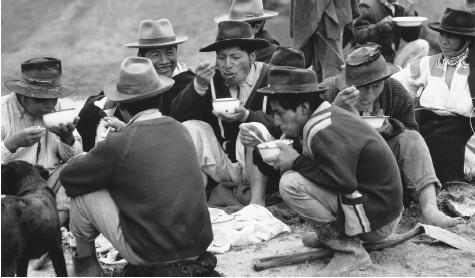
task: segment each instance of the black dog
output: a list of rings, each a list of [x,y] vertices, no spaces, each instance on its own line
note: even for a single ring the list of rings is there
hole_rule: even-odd
[[[24,161],[17,160],[1,165],[1,192],[2,196],[1,203],[1,244],[1,276],[26,276],[30,259],[39,257],[48,251],[57,276],[67,276],[65,260],[61,243],[61,236],[54,192],[44,184],[49,174],[42,166],[34,166]]]

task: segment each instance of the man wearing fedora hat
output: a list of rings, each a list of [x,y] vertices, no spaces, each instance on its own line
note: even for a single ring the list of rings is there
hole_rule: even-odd
[[[218,23],[222,21],[241,21],[248,22],[252,27],[255,38],[264,39],[269,42],[269,46],[267,47],[256,50],[256,61],[269,63],[273,53],[274,53],[280,43],[266,30],[264,30],[265,21],[278,15],[278,12],[266,10],[264,9],[262,0],[233,0],[229,11],[227,14],[215,17],[215,21]]]
[[[390,235],[396,228],[402,214],[402,186],[396,161],[388,146],[377,132],[353,114],[322,100],[319,96],[321,90],[318,85],[316,73],[310,70],[287,67],[272,67],[269,73],[269,86],[262,88],[257,92],[268,96],[274,116],[274,122],[281,129],[285,136],[301,142],[302,148],[301,152],[286,144],[276,143],[282,152],[270,162],[282,173],[279,186],[281,196],[286,203],[308,222],[313,225],[316,233],[306,234],[303,239],[304,244],[311,247],[326,248],[334,251],[334,256],[328,265],[318,274],[322,276],[333,276],[348,275],[351,271],[368,268],[372,263],[368,254],[362,246],[361,240],[368,242],[377,242]]]
[[[205,252],[212,239],[212,231],[200,171],[192,141],[188,132],[184,126],[173,119],[162,115],[150,99],[164,95],[175,84],[173,79],[157,74],[152,62],[149,58],[135,57],[127,57],[121,64],[118,77],[104,86],[104,92],[107,98],[119,104],[118,109],[127,123],[125,127],[107,137],[89,152],[73,160],[61,173],[61,179],[71,200],[71,229],[76,241],[76,253],[73,257],[73,265],[76,276],[99,276],[102,272],[95,254],[94,238],[101,232],[131,265],[126,272],[126,276],[139,276],[133,271],[138,269],[146,276],[194,276],[203,275],[213,270],[216,260],[209,260],[211,255]],[[189,268],[178,267],[184,263],[188,264]],[[167,136],[156,136],[162,134]]]
[[[157,20],[142,20],[139,27],[138,41],[126,44],[125,47],[138,49],[137,56],[151,59],[157,73],[171,78],[175,80],[175,84],[164,95],[160,96],[160,102],[153,98],[149,100],[155,102],[162,114],[169,115],[169,110],[171,102],[177,93],[186,87],[194,78],[193,72],[188,69],[185,64],[178,59],[178,45],[187,41],[189,37],[182,35],[176,35],[170,22],[167,18]],[[103,96],[103,91],[99,95],[91,97],[87,100],[79,115],[81,119],[78,124],[78,130],[83,139],[84,150],[89,151],[95,144],[97,140],[102,140],[104,135],[109,125],[113,125],[114,129],[119,128],[124,125],[120,113],[116,109],[116,105]]]
[[[265,113],[267,106],[265,98],[255,93],[258,88],[267,84],[267,74],[269,66],[261,62],[255,62],[256,55],[255,50],[268,46],[267,40],[254,38],[251,27],[248,23],[239,21],[223,21],[218,24],[218,30],[216,41],[200,50],[202,52],[216,51],[216,63],[204,62],[197,67],[195,80],[193,86],[189,86],[178,94],[173,101],[171,107],[171,115],[178,120],[183,122],[192,135],[204,173],[218,183],[230,181],[236,183],[250,182],[251,193],[250,199],[244,197],[243,202],[264,205],[265,178],[252,163],[247,163],[249,157],[248,150],[237,151],[236,146],[239,130],[239,124],[245,122],[259,122],[263,124],[274,134],[280,134],[273,124],[271,116]],[[233,113],[218,113],[213,110],[212,101],[218,98],[238,98],[242,105]]]
[[[43,115],[54,111],[65,109],[60,99],[74,93],[77,89],[71,85],[62,84],[61,80],[62,70],[61,59],[42,57],[28,60],[21,64],[22,79],[18,80],[7,80],[4,85],[13,93],[2,97],[1,112],[2,117],[1,126],[1,164],[14,160],[23,160],[33,164],[38,164],[50,171],[50,177],[47,182],[48,186],[52,187],[56,195],[61,227],[65,225],[69,217],[69,202],[57,177],[62,168],[61,164],[68,161],[73,156],[82,152],[81,143],[81,138],[73,132],[79,119],[76,117],[72,123],[64,124],[46,129]]]
[[[336,77],[336,85],[330,88],[322,97],[326,100],[357,115],[370,116],[388,116],[382,127],[377,129],[385,139],[397,159],[406,192],[405,201],[408,206],[411,197],[419,201],[424,220],[429,224],[440,226],[449,226],[459,223],[460,219],[448,217],[437,209],[435,187],[442,187],[435,173],[430,153],[424,140],[418,131],[418,126],[415,118],[412,98],[401,84],[390,76],[399,70],[396,66],[387,63],[382,55],[380,46],[373,43],[362,44],[349,49],[345,57],[346,66],[344,71]]]

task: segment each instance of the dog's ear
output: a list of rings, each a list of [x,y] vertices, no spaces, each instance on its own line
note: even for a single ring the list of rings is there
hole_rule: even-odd
[[[36,164],[38,165],[34,165],[35,169],[36,168],[43,179],[46,180],[49,178],[49,173],[43,166]]]

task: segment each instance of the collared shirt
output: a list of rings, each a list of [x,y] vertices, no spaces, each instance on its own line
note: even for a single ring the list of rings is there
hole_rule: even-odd
[[[188,69],[185,63],[179,62],[177,62],[177,65],[174,70],[171,77],[173,77],[179,74],[188,70]]]
[[[0,146],[1,150],[1,163],[6,163],[13,160],[23,160],[33,164],[39,164],[49,170],[53,170],[61,161],[65,162],[75,155],[82,152],[82,146],[80,137],[76,130],[74,132],[75,141],[72,147],[60,141],[59,137],[54,133],[47,131],[43,137],[36,143],[29,147],[21,147],[17,149],[15,153],[11,153],[5,146],[4,141],[18,132],[28,127],[37,126],[46,127],[42,117],[35,117],[28,113],[18,101],[16,93],[1,97],[1,142]],[[60,98],[54,108],[54,111],[63,110]]]

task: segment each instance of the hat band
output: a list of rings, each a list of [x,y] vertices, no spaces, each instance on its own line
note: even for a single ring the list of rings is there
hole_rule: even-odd
[[[172,42],[176,40],[176,36],[171,36],[169,37],[165,37],[149,39],[140,39],[138,40],[139,44],[160,44],[165,43]]]
[[[152,91],[158,87],[159,87],[157,82],[152,81],[150,82],[145,83],[147,84],[141,83],[139,84],[141,85],[131,84],[124,84],[117,82],[116,89],[117,87],[117,91],[123,94],[128,95],[137,95]]]
[[[230,15],[230,18],[233,19],[241,19],[257,17],[264,15],[264,12],[258,11],[260,12],[249,12],[236,14],[234,13]]]
[[[470,28],[458,27],[454,27],[448,26],[441,24],[440,27],[449,31],[462,32],[473,32],[475,31],[475,27]]]
[[[60,86],[60,80],[58,79],[54,79],[42,80],[30,78],[23,76],[22,79],[27,82],[33,85],[46,86],[51,86],[53,87]]]
[[[296,84],[292,85],[276,84],[272,84],[270,87],[271,91],[316,91],[319,89],[318,84]]]

